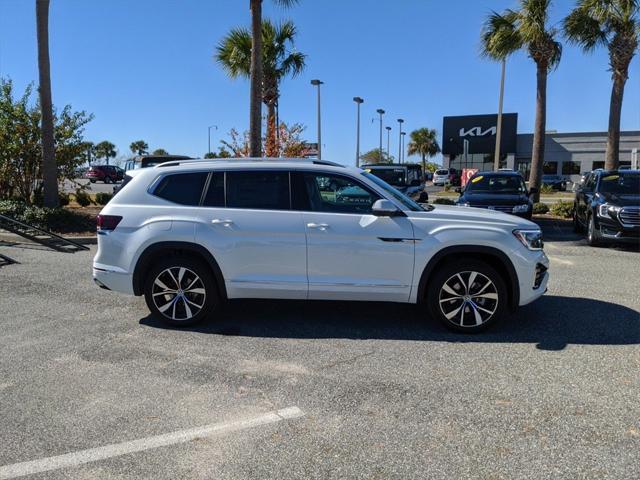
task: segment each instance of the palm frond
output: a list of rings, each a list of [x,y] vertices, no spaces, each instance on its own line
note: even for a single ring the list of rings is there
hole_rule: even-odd
[[[517,12],[510,10],[506,10],[504,14],[500,14],[494,11],[491,12],[484,23],[481,34],[481,55],[497,60],[502,60],[522,47],[522,39],[517,27],[517,21],[518,17]]]
[[[299,0],[273,0],[275,4],[283,8],[290,8],[290,7],[299,3]]]
[[[303,71],[306,66],[306,55],[300,52],[292,52],[283,60],[281,65],[280,70],[282,76],[290,75],[295,78],[298,75]]]
[[[606,43],[607,39],[606,33],[601,27],[601,23],[589,14],[588,10],[581,6],[577,6],[563,21],[563,27],[564,35],[569,42],[580,46],[586,52],[592,51],[597,47]]]
[[[216,48],[215,59],[223,68],[231,78],[242,77],[250,77],[250,71],[252,40],[250,32],[244,28],[235,28],[230,31],[228,35],[223,38]]]

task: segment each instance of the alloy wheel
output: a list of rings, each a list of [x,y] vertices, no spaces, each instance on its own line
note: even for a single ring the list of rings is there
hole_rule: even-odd
[[[162,315],[174,321],[184,321],[192,319],[203,309],[206,299],[206,291],[202,279],[190,269],[183,267],[170,267],[159,273],[154,280],[151,293],[155,306]]]
[[[461,327],[468,327],[479,326],[490,320],[498,308],[499,297],[497,288],[493,281],[483,274],[476,271],[465,271],[454,274],[445,281],[439,292],[439,306],[442,313],[448,321]]]

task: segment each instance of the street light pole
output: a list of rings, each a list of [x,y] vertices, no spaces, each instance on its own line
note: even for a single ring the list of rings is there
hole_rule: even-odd
[[[211,153],[211,128],[215,128],[217,131],[218,127],[216,125],[212,125],[208,127],[208,153]]]
[[[404,157],[405,152],[404,145],[405,138],[406,132],[402,131],[404,132],[401,132],[401,146],[402,162],[400,163],[404,163],[405,158]]]
[[[494,167],[494,171],[498,171],[500,167],[500,153],[501,141],[502,119],[503,102],[504,90],[505,74],[506,62],[504,58],[502,61],[501,78],[498,113],[496,133],[496,143],[495,150]]]
[[[385,112],[383,109],[377,109],[376,111],[379,115],[379,124],[380,122],[379,129],[379,152],[380,160],[381,162],[383,157],[382,142],[382,128],[383,116]]]
[[[321,151],[322,147],[321,142],[321,114],[320,91],[320,86],[324,83],[318,79],[313,79],[310,83],[315,86],[317,86],[317,139],[318,145],[317,149],[318,153],[318,160],[322,159]]]
[[[404,120],[400,118],[397,120],[399,124],[399,143],[398,162],[400,163],[402,162],[401,158],[402,154],[402,144],[401,146],[402,140],[402,124]]]
[[[354,97],[353,100],[357,105],[357,118],[356,131],[357,129],[356,136],[356,167],[359,167],[360,155],[360,105],[365,101],[360,97]]]
[[[387,134],[387,151],[388,159],[390,159],[390,134],[391,128],[390,126],[386,126]]]

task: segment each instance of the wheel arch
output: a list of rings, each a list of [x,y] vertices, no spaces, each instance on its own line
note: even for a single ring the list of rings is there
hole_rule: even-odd
[[[133,272],[133,286],[134,294],[138,296],[142,295],[144,291],[144,280],[155,259],[169,255],[184,255],[192,257],[205,262],[210,269],[216,281],[216,285],[218,293],[221,299],[226,300],[227,296],[226,288],[223,275],[218,263],[212,254],[205,248],[201,245],[189,242],[168,241],[166,242],[158,242],[148,246],[139,257]]]
[[[475,259],[484,261],[497,270],[503,278],[508,289],[509,307],[513,310],[519,306],[520,290],[517,273],[513,264],[507,255],[497,248],[477,245],[457,245],[446,247],[439,251],[432,257],[423,270],[418,286],[417,299],[418,303],[426,302],[428,293],[428,285],[434,271],[439,267],[451,261],[456,260],[465,255]]]

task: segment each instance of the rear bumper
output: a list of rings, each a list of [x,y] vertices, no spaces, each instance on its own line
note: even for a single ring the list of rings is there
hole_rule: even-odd
[[[102,288],[132,295],[134,295],[132,276],[126,272],[118,271],[112,267],[105,265],[94,263],[93,270],[93,279],[96,284]]]

